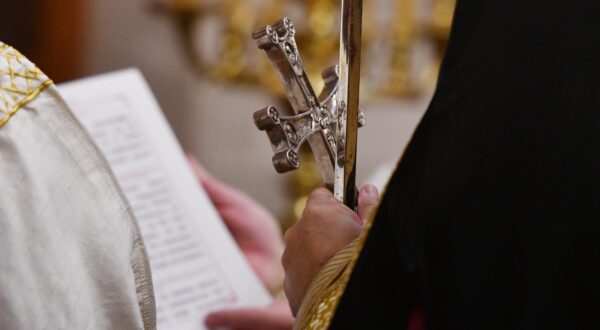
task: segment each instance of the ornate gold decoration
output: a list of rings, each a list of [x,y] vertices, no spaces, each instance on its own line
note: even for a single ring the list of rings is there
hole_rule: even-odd
[[[322,89],[321,69],[337,62],[339,47],[339,0],[308,0],[300,2],[291,0],[267,0],[259,2],[248,0],[153,0],[161,10],[174,17],[188,58],[199,73],[223,82],[259,84],[282,95],[283,91],[268,62],[256,52],[249,36],[254,28],[270,23],[283,16],[290,16],[297,24],[297,41],[303,46],[302,55],[309,79],[315,82],[314,89]],[[383,0],[366,2],[363,39],[364,59],[363,81],[365,96],[381,94],[405,98],[417,96],[432,88],[435,82],[431,74],[437,72],[444,44],[449,32],[455,0]],[[432,48],[434,52],[428,55],[426,49]],[[206,31],[214,31],[211,36],[206,35]]]
[[[403,97],[411,97],[419,94],[424,84],[415,76],[413,68],[414,46],[419,38],[419,27],[417,23],[417,18],[415,14],[416,0],[401,0],[396,2],[394,10],[394,17],[388,30],[390,42],[390,57],[388,64],[387,76],[384,81],[381,88],[383,93],[387,95],[397,95]]]
[[[258,2],[250,0],[222,0],[218,1],[204,0],[153,0],[154,8],[173,17],[184,47],[186,57],[199,74],[223,82],[248,83],[256,84],[258,82],[264,86],[279,87],[275,77],[270,72],[269,62],[257,56],[252,56],[255,49],[254,45],[249,37],[258,22],[276,20],[282,13],[281,1],[275,0],[269,0]],[[270,76],[264,76],[268,71]]]
[[[0,42],[0,127],[7,123],[18,110],[34,99],[46,88],[53,82],[25,57],[13,48]]]

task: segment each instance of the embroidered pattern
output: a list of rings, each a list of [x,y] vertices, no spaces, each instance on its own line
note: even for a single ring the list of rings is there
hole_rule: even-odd
[[[294,327],[294,330],[323,330],[328,329],[335,315],[339,303],[350,280],[352,273],[365,244],[376,217],[381,201],[381,199],[375,210],[373,210],[366,223],[364,228],[359,237],[339,252],[326,264],[313,281],[306,295],[298,313]],[[384,196],[390,183],[388,180],[382,196]],[[396,171],[403,157],[403,155],[398,162],[394,171]]]
[[[0,127],[7,123],[14,114],[21,108],[34,99],[46,88],[53,82],[25,57],[13,48],[0,42]]]

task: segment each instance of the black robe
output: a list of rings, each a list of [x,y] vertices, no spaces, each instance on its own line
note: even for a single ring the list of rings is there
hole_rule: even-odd
[[[334,329],[406,329],[409,317],[417,307],[423,311],[426,329],[529,329],[600,329],[600,126],[600,1],[567,0],[458,0],[449,46],[443,63],[435,96],[391,180],[370,233],[330,327]]]

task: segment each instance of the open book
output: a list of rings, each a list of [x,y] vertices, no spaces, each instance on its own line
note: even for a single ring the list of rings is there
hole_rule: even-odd
[[[176,139],[143,77],[137,70],[131,69],[60,85],[59,89],[76,116],[87,130],[107,159],[138,221],[149,254],[157,306],[158,329],[203,329],[203,319],[208,312],[216,309],[246,306],[263,306],[269,303],[270,296],[253,272],[219,217],[214,207],[194,176]]]

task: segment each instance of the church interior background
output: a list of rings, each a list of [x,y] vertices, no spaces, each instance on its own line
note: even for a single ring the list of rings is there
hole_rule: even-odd
[[[294,210],[303,207],[303,196],[320,182],[315,166],[304,166],[298,171],[283,175],[277,174],[271,164],[272,152],[266,136],[254,127],[252,113],[268,104],[284,107],[287,103],[263,53],[252,42],[251,31],[287,15],[297,24],[300,53],[313,81],[319,91],[320,70],[336,62],[338,47],[339,0],[27,0],[11,1],[1,0],[0,5],[0,40],[17,48],[33,61],[57,83],[87,76],[129,67],[138,67],[147,79],[184,150],[194,155],[216,176],[251,195],[281,218],[284,224],[295,219]],[[427,106],[434,88],[439,64],[448,36],[455,0],[364,0],[364,22],[361,106],[366,115],[366,126],[359,131],[358,168],[358,184],[370,182],[383,185]]]

